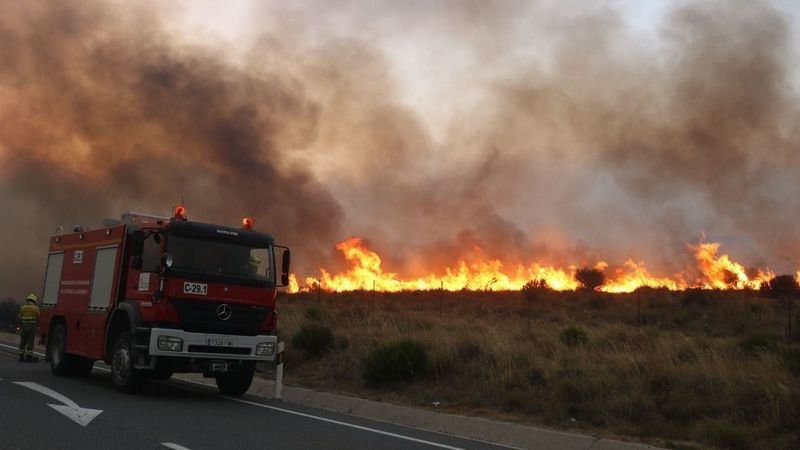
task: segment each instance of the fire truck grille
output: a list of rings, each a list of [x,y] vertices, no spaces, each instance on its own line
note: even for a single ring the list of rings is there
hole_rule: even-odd
[[[250,348],[240,347],[216,347],[210,346],[192,345],[188,345],[188,352],[210,353],[221,354],[248,355],[252,352]]]
[[[254,336],[258,334],[258,330],[271,309],[262,306],[244,305],[215,301],[202,301],[175,299],[170,301],[175,307],[179,315],[182,327],[185,331],[194,332],[246,335]],[[220,305],[228,305],[230,309],[225,308]],[[229,317],[223,321],[221,317]]]

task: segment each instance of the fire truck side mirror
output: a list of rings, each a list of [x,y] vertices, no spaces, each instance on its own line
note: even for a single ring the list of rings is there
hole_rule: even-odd
[[[290,261],[291,257],[289,248],[285,248],[282,256],[281,283],[284,286],[288,286],[289,282]]]

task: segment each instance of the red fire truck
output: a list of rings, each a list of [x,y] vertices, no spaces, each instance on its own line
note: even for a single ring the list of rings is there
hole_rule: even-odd
[[[109,364],[114,385],[124,392],[135,392],[150,379],[167,379],[174,373],[196,372],[215,378],[220,392],[229,395],[241,395],[249,389],[255,370],[263,370],[276,356],[276,287],[287,286],[290,257],[289,249],[275,244],[272,236],[253,230],[253,219],[244,218],[241,229],[187,220],[185,207],[178,206],[171,218],[126,212],[119,220],[105,219],[102,227],[95,229],[77,226],[69,234],[60,229],[50,240],[39,330],[52,372],[61,376],[84,376],[89,374],[95,361],[102,360]],[[280,276],[276,273],[275,257],[278,250],[282,251]]]

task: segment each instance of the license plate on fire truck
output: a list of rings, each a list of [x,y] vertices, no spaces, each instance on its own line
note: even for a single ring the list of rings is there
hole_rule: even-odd
[[[184,282],[183,287],[183,293],[188,294],[203,295],[207,295],[208,291],[208,284],[189,282]]]
[[[223,347],[231,347],[235,345],[234,340],[229,338],[215,337],[208,337],[207,340],[208,346]]]

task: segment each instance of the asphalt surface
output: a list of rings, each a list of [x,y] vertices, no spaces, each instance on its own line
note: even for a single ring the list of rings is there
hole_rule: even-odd
[[[153,382],[140,394],[128,395],[115,391],[107,372],[97,367],[89,378],[63,378],[52,375],[46,363],[20,363],[7,352],[0,352],[0,449],[161,449],[168,448],[197,450],[226,448],[247,449],[313,449],[424,449],[447,448],[481,449],[502,448],[481,442],[292,405],[280,401],[246,396],[240,400],[222,396],[206,386],[190,384],[181,381]],[[84,427],[47,404],[76,406],[102,411]],[[43,394],[37,385],[55,391],[69,400],[57,399]]]

